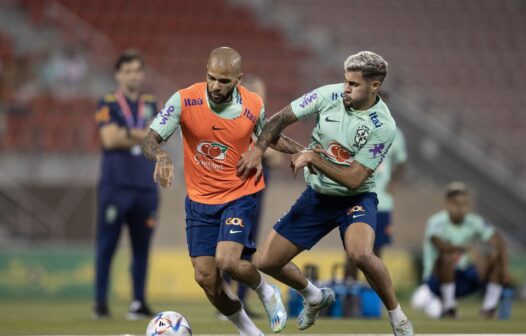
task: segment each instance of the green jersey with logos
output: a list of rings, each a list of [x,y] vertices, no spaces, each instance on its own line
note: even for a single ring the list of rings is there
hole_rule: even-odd
[[[466,215],[464,219],[460,224],[456,224],[451,221],[448,213],[445,209],[430,217],[427,223],[423,247],[423,280],[427,280],[432,273],[435,264],[439,254],[437,250],[430,239],[434,236],[444,241],[457,246],[468,246],[472,245],[478,240],[485,242],[489,240],[495,232],[494,228],[486,223],[482,217],[476,214],[471,213]],[[473,261],[469,253],[464,253],[459,256],[456,266],[458,270],[465,270]]]
[[[374,171],[383,161],[395,137],[396,131],[396,125],[385,103],[378,97],[374,105],[366,110],[355,110],[351,108],[347,109],[343,103],[343,83],[320,87],[291,102],[292,110],[298,119],[302,119],[312,115],[316,115],[317,121],[311,136],[310,149],[319,144],[324,150],[324,157],[335,164],[349,166],[354,160]],[[375,178],[374,173],[359,187],[355,189],[350,189],[334,181],[320,172],[311,175],[305,167],[304,172],[306,183],[316,191],[323,194],[346,196],[354,195],[374,190]]]
[[[396,135],[391,147],[385,158],[376,170],[375,188],[378,198],[378,211],[383,212],[388,212],[392,211],[394,204],[393,198],[391,194],[388,190],[389,182],[390,184],[393,168],[406,162],[408,157],[407,152],[404,135],[399,128],[397,128]]]
[[[181,108],[181,100],[180,93],[176,91],[167,101],[162,111],[157,116],[152,123],[150,127],[160,135],[163,140],[168,140],[172,134],[176,131],[180,124]],[[240,116],[242,112],[242,99],[236,87],[233,92],[231,101],[221,104],[215,104],[208,99],[208,94],[203,94],[206,98],[207,104],[211,111],[221,117],[227,119],[233,119]],[[265,123],[265,119],[264,106],[262,106],[260,116],[254,128],[254,135],[259,136]],[[172,113],[163,113],[169,109],[173,109]],[[163,115],[166,120],[166,115],[168,115],[167,120],[163,121]]]

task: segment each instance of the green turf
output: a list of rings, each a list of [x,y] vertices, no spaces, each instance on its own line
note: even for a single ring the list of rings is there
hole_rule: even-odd
[[[137,321],[131,322],[124,319],[127,308],[127,303],[113,303],[112,307],[113,319],[104,321],[92,321],[91,316],[91,303],[84,300],[58,301],[40,300],[36,301],[20,300],[14,300],[8,301],[0,299],[0,335],[22,335],[107,334],[130,334],[143,335],[148,321]],[[418,333],[526,333],[526,303],[514,303],[511,321],[485,321],[478,318],[479,302],[475,300],[461,302],[460,308],[461,318],[455,321],[435,321],[427,319],[423,314],[406,309],[408,314],[414,323],[415,329]],[[190,321],[194,334],[224,333],[235,334],[235,330],[229,323],[216,319],[214,310],[206,301],[198,302],[175,302],[171,304],[155,304],[154,308],[158,310],[173,310],[183,313]],[[311,328],[303,333],[390,333],[389,324],[385,318],[381,320],[339,320],[321,319]],[[289,320],[284,334],[298,333],[295,318]],[[271,334],[265,319],[257,319],[256,322],[267,334]],[[257,302],[252,302],[252,306],[262,313],[261,309]],[[404,307],[408,304],[403,302]]]

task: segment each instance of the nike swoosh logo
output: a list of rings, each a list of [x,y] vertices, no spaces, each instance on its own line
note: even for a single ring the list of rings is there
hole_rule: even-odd
[[[220,128],[213,126],[212,125],[212,130],[225,130],[225,128]]]
[[[330,122],[338,122],[340,121],[329,119],[329,117],[328,115],[325,119],[325,121]]]
[[[229,232],[231,234],[239,233],[243,231],[242,230],[236,231],[235,231],[231,229]]]
[[[360,214],[358,215],[353,215],[353,219],[356,218],[361,217],[366,215],[364,214]]]

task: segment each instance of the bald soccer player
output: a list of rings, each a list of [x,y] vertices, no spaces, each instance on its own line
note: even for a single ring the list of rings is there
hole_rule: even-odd
[[[208,59],[206,81],[178,91],[167,101],[162,111],[158,114],[142,144],[143,152],[147,158],[156,161],[154,180],[164,188],[171,186],[174,168],[168,154],[160,148],[160,143],[167,140],[181,126],[184,155],[184,170],[187,192],[185,203],[187,243],[195,274],[195,280],[202,287],[211,303],[234,324],[242,335],[258,335],[262,333],[249,318],[238,298],[231,294],[221,276],[221,271],[256,291],[264,306],[269,318],[272,332],[280,332],[285,326],[287,316],[277,287],[268,284],[248,259],[255,250],[252,233],[257,193],[264,188],[264,180],[260,178],[262,166],[258,166],[255,173],[244,180],[236,175],[236,165],[242,156],[253,144],[253,135],[258,136],[265,123],[264,106],[261,97],[241,86],[241,57],[237,51],[225,46],[212,51]],[[274,148],[287,153],[295,153],[304,147],[282,136]]]
[[[388,271],[383,263],[373,252],[377,214],[377,197],[374,191],[375,171],[384,159],[394,139],[396,132],[396,124],[387,106],[377,94],[387,73],[387,62],[380,56],[367,50],[348,57],[344,64],[344,83],[322,86],[297,99],[274,115],[265,126],[252,150],[244,156],[238,165],[238,175],[246,177],[260,164],[262,155],[270,144],[276,141],[284,128],[300,119],[313,115],[317,117],[309,148],[293,155],[291,165],[294,175],[300,170],[304,171],[307,188],[289,211],[277,223],[255,258],[255,263],[259,269],[297,290],[304,297],[304,307],[298,317],[298,329],[303,330],[313,325],[321,309],[335,301],[334,292],[328,288],[316,288],[291,261],[296,255],[309,248],[338,226],[345,251],[379,295],[388,311],[394,336],[413,335],[413,327],[398,303]],[[307,169],[309,165],[314,166],[317,175]]]

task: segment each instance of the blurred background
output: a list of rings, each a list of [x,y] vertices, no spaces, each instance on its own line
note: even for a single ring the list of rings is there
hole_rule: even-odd
[[[147,91],[156,95],[160,106],[175,91],[205,79],[208,52],[221,45],[236,48],[243,56],[243,71],[263,77],[268,87],[267,114],[272,115],[294,99],[319,86],[343,81],[343,60],[361,50],[371,50],[383,56],[391,64],[384,88],[388,94],[391,111],[406,137],[409,153],[409,168],[395,195],[394,243],[384,254],[399,293],[411,290],[420,280],[419,262],[426,219],[442,207],[444,183],[459,179],[468,183],[475,193],[476,210],[503,232],[511,252],[511,271],[522,284],[526,279],[526,155],[526,114],[526,1],[516,0],[399,0],[212,0],[1,0],[0,5],[0,299],[36,297],[92,297],[96,189],[101,153],[94,116],[98,98],[114,90],[113,63],[122,50],[135,47],[144,54],[147,66]],[[205,298],[194,282],[186,250],[183,200],[185,195],[180,138],[174,136],[167,146],[175,158],[177,169],[174,186],[161,194],[160,226],[155,234],[149,288],[151,300]],[[266,197],[260,241],[305,187],[303,179],[292,180],[287,158],[280,168],[274,169]],[[343,261],[343,252],[337,233],[333,233],[300,259],[320,264],[322,276],[328,277],[330,264]],[[113,296],[129,298],[128,249],[122,247],[113,272]],[[287,129],[285,133],[306,145],[315,120],[307,120]],[[120,247],[129,246],[125,234]]]

